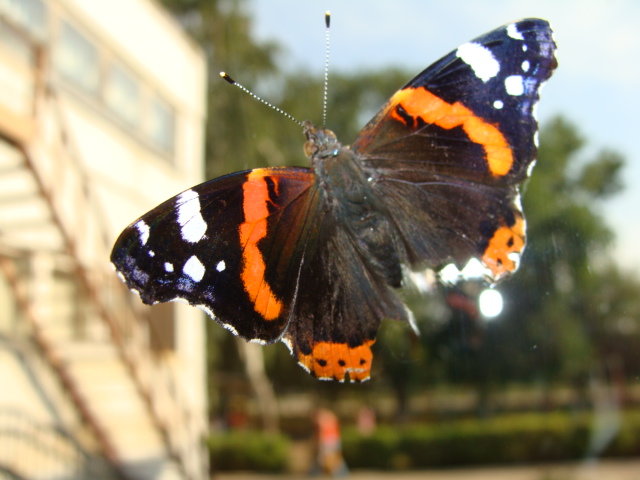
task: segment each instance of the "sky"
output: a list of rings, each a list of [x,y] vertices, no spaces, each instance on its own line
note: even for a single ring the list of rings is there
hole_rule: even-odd
[[[588,158],[604,148],[615,149],[626,158],[623,176],[625,191],[603,204],[601,212],[616,235],[614,253],[619,264],[626,270],[640,272],[640,62],[640,3],[636,0],[449,0],[445,1],[419,0],[372,1],[364,0],[248,0],[247,10],[253,17],[255,35],[258,40],[275,40],[284,48],[280,60],[284,68],[297,68],[322,75],[324,56],[324,11],[331,10],[331,69],[343,71],[400,67],[417,73],[459,45],[499,26],[526,17],[536,17],[548,19],[554,29],[558,50],[559,67],[542,91],[538,114],[541,121],[561,113],[578,126],[588,143],[583,155]]]

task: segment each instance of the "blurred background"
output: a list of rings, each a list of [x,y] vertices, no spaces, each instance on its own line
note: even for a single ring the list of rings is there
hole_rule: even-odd
[[[496,479],[496,467],[509,478],[635,478],[640,469],[640,250],[636,247],[640,228],[640,148],[636,138],[640,68],[639,3],[628,1],[400,1],[391,3],[275,0],[110,0],[0,0],[0,479],[156,479],[247,478],[254,474],[303,475],[312,471],[368,478],[400,475],[433,478],[479,478],[478,471]],[[422,69],[463,42],[510,21],[531,15],[549,19],[557,34],[560,67],[542,93],[540,158],[523,197],[530,237],[519,272],[487,295],[485,285],[475,282],[402,292],[415,314],[421,336],[393,322],[384,323],[374,350],[372,380],[359,386],[318,382],[301,370],[281,343],[263,348],[238,341],[197,310],[181,304],[145,306],[121,284],[108,262],[112,241],[127,224],[163,200],[207,178],[242,169],[268,165],[305,165],[300,128],[217,78],[221,69],[296,117],[321,122],[324,47],[323,14],[329,8],[333,13],[328,125],[347,144],[387,97]],[[342,439],[328,467],[320,456],[325,439]]]

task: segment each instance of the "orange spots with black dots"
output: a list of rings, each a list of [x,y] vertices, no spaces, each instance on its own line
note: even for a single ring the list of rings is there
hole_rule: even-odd
[[[445,129],[461,127],[471,141],[480,145],[484,148],[489,171],[495,176],[505,176],[510,170],[514,162],[513,153],[507,141],[497,127],[474,114],[472,111],[459,102],[451,104],[440,98],[423,87],[416,88],[408,87],[395,93],[392,97],[389,104],[391,117],[407,125],[407,114],[413,121],[413,125],[417,125],[417,118],[421,119],[428,124],[433,124]]]
[[[512,226],[503,225],[497,228],[489,242],[484,252],[482,259],[483,263],[491,270],[496,280],[506,273],[516,270],[518,257],[524,247],[525,241],[525,231],[524,220],[522,217],[518,217]]]
[[[314,375],[321,379],[334,379],[340,381],[344,381],[348,373],[350,381],[363,381],[369,379],[373,355],[370,347],[376,340],[367,340],[362,345],[351,347],[347,343],[327,342],[320,342],[314,345],[311,353],[307,355],[298,353],[298,361]]]
[[[243,248],[243,266],[241,277],[245,290],[253,303],[255,311],[267,320],[275,320],[280,314],[284,305],[277,298],[271,289],[265,278],[266,265],[262,254],[258,247],[258,242],[267,236],[268,203],[270,202],[269,190],[267,182],[269,175],[269,169],[254,169],[248,174],[247,179],[243,185],[243,205],[244,221],[239,228],[240,241]],[[277,192],[277,177],[270,177],[273,182]]]

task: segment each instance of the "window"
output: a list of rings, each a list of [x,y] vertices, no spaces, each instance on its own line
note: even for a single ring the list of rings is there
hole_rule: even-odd
[[[158,96],[154,96],[149,103],[149,107],[147,112],[147,122],[145,134],[155,148],[164,153],[173,153],[175,142],[175,113],[169,104]]]
[[[124,66],[114,63],[110,67],[105,78],[104,97],[106,104],[113,112],[130,125],[138,125],[140,116],[140,87],[136,78]]]
[[[92,96],[90,100],[97,108],[108,110],[127,132],[164,157],[169,158],[174,154],[175,142],[176,114],[174,108],[124,62],[114,55],[109,54],[102,45],[95,44],[68,22],[61,21],[59,34],[54,53],[54,68],[64,82],[73,84]]]
[[[74,84],[92,93],[98,93],[100,76],[99,63],[99,58],[97,49],[92,43],[73,27],[67,23],[62,22],[59,40],[54,57],[54,66],[57,72]]]
[[[0,0],[0,11],[9,19],[18,24],[40,40],[44,39],[45,35],[47,14],[45,6],[42,0]]]

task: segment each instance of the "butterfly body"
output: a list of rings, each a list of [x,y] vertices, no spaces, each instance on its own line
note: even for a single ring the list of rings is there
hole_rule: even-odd
[[[363,261],[367,264],[370,272],[393,287],[400,288],[402,281],[401,264],[406,263],[395,227],[391,222],[389,212],[385,211],[383,202],[374,191],[371,184],[376,180],[372,173],[367,173],[359,162],[357,156],[349,147],[343,146],[338,142],[333,132],[325,129],[318,130],[310,124],[305,123],[305,133],[308,139],[305,150],[310,154],[310,160],[315,173],[316,185],[320,192],[320,201],[328,215],[340,223],[340,228],[349,233],[348,237]]]
[[[181,299],[202,308],[227,329],[248,340],[263,343],[284,341],[302,367],[320,379],[361,381],[369,378],[373,356],[371,349],[380,323],[384,318],[411,322],[411,315],[397,293],[407,270],[438,269],[451,263],[459,268],[476,261],[489,281],[498,281],[516,270],[525,242],[525,222],[519,200],[519,188],[534,164],[536,149],[534,109],[541,84],[549,78],[556,65],[551,29],[545,20],[527,19],[497,29],[464,45],[432,65],[396,92],[359,134],[350,147],[340,143],[332,131],[304,122],[305,150],[311,167],[260,168],[232,174],[197,185],[159,205],[126,228],[114,245],[111,259],[129,287],[139,293],[145,304]]]

